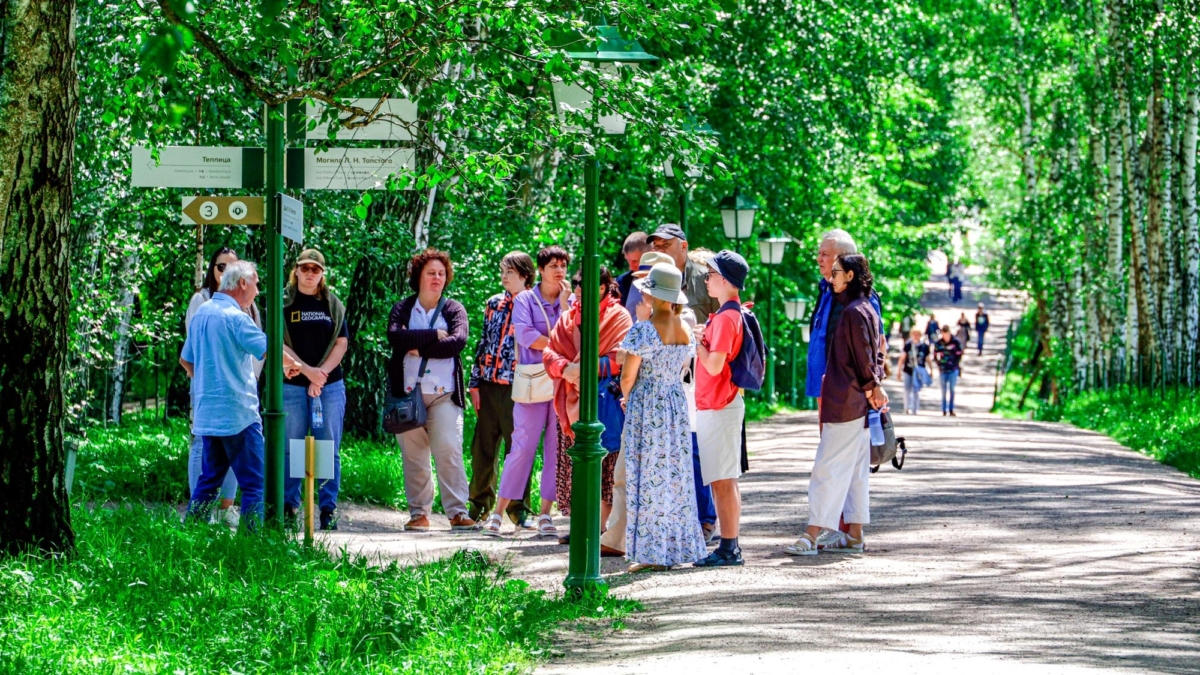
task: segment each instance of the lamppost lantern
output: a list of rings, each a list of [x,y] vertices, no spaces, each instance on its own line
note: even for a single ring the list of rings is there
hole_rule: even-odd
[[[760,259],[762,263],[773,267],[782,264],[787,244],[791,241],[787,238],[767,236],[759,239],[759,245]]]
[[[804,343],[809,343],[811,335],[811,327],[808,325],[801,325],[801,333],[802,339]]]
[[[807,307],[807,299],[800,297],[784,299],[785,311],[786,315],[789,321],[797,322],[802,320],[805,314]]]
[[[598,25],[593,27],[586,33],[582,32],[571,34],[559,41],[570,59],[583,62],[604,71],[615,73],[618,67],[637,67],[658,62],[659,58],[645,51],[638,41],[623,38],[616,26]],[[592,111],[595,95],[578,84],[564,81],[555,75],[552,79],[552,93],[555,110],[567,128],[578,129],[566,121],[570,112],[592,114],[595,126],[609,135],[624,135],[629,121],[613,108],[603,104]]]
[[[730,239],[737,241],[747,240],[751,237],[755,216],[760,207],[754,200],[742,194],[739,188],[733,194],[723,199],[719,205],[725,236]]]

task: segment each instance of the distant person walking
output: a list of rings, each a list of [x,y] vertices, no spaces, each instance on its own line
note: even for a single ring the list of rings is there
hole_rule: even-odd
[[[343,370],[340,365],[350,343],[345,307],[326,282],[326,263],[323,254],[315,249],[307,249],[299,255],[284,292],[284,350],[299,366],[300,372],[284,382],[283,391],[286,435],[290,439],[304,439],[310,431],[315,440],[328,440],[334,443],[333,478],[319,483],[319,525],[321,530],[337,530],[336,512],[341,476],[340,452],[346,396]],[[285,518],[293,524],[301,502],[301,479],[289,476],[285,482]],[[316,424],[314,410],[319,404],[320,426]]]
[[[925,329],[925,334],[929,345],[932,346],[939,338],[940,333],[938,320],[937,322],[935,315],[931,314]]]
[[[984,340],[986,331],[990,328],[990,319],[983,303],[979,303],[975,317],[975,326],[977,341],[978,355],[982,355],[982,351],[984,346]]]
[[[848,529],[823,545],[825,551],[861,553],[864,549],[863,525],[869,524],[870,433],[868,427],[868,412],[886,407],[888,398],[882,386],[884,355],[879,345],[878,316],[868,300],[873,282],[865,256],[855,254],[839,256],[832,269],[832,289],[844,307],[838,322],[832,327],[819,419],[821,423],[820,440],[811,475],[808,494],[809,514],[806,530],[795,543],[784,549],[790,555],[814,555],[818,553],[818,539],[824,530],[837,530],[842,520]]]
[[[956,261],[950,266],[950,277],[952,289],[952,302],[957,303],[962,300],[962,288],[965,281],[965,268],[960,262]]]
[[[965,350],[966,346],[970,344],[970,337],[971,323],[966,316],[965,312],[962,312],[957,322],[956,337]]]
[[[940,373],[940,378],[943,416],[956,416],[954,409],[955,390],[960,372],[960,363],[964,352],[961,342],[951,334],[950,325],[941,327],[941,337],[934,345],[934,354]]]
[[[188,506],[187,518],[206,521],[229,471],[233,470],[242,493],[241,527],[252,531],[262,522],[264,509],[264,443],[253,360],[266,358],[267,337],[246,312],[258,295],[258,275],[254,265],[246,260],[227,263],[216,293],[195,312],[180,357],[180,363],[192,379],[193,433],[202,438],[202,471]]]
[[[622,437],[627,513],[625,540],[630,573],[645,570],[661,571],[679,564],[695,562],[707,556],[704,534],[696,514],[691,457],[691,438],[688,403],[680,374],[687,363],[696,355],[693,336],[679,316],[688,299],[682,292],[682,275],[672,263],[656,264],[646,279],[636,282],[652,305],[651,318],[635,325],[621,344],[626,353],[621,382],[627,418]]]
[[[905,395],[905,413],[915,415],[919,413],[920,403],[920,390],[929,383],[928,362],[930,347],[922,341],[920,329],[912,328],[902,350],[897,367],[897,379],[903,383]]]
[[[413,294],[394,304],[388,319],[387,336],[393,352],[387,366],[392,396],[399,397],[419,387],[427,410],[427,425],[396,435],[401,448],[405,489],[410,515],[406,531],[428,532],[434,497],[432,460],[435,464],[442,505],[452,530],[472,530],[476,522],[469,517],[467,506],[469,491],[463,459],[463,415],[466,399],[461,354],[466,345],[468,326],[467,312],[461,303],[444,297],[445,290],[453,280],[453,266],[448,253],[434,249],[428,249],[414,256],[409,264],[408,285]]]

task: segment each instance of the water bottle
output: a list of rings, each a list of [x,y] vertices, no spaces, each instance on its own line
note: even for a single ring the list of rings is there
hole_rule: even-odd
[[[323,426],[323,411],[320,396],[312,398],[311,413],[311,425],[312,429],[321,429]]]
[[[868,412],[868,421],[872,446],[882,446],[885,442],[885,435],[882,426],[880,412],[872,410]]]

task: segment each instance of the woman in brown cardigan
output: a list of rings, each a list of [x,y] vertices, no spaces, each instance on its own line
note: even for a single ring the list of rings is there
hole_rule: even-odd
[[[411,516],[404,529],[411,531],[427,531],[434,497],[430,457],[436,464],[438,481],[443,507],[453,530],[474,530],[475,522],[467,516],[468,487],[462,451],[465,390],[461,357],[468,335],[467,312],[461,303],[443,297],[444,290],[453,279],[453,267],[447,252],[429,249],[414,256],[409,265],[409,285],[414,294],[395,304],[389,316],[387,335],[392,349],[388,370],[392,396],[402,396],[420,385],[428,412],[428,425],[396,436],[402,451],[406,496]],[[425,372],[418,372],[424,360]]]

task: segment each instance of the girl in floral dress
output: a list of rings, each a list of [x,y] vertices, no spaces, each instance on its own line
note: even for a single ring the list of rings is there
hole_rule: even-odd
[[[698,561],[707,555],[703,533],[696,512],[687,399],[681,379],[682,368],[696,354],[692,336],[678,315],[687,302],[682,290],[682,275],[675,266],[666,263],[655,265],[645,279],[635,282],[643,293],[652,299],[653,313],[649,321],[639,322],[632,328],[620,347],[627,352],[621,381],[626,409],[626,421],[622,437],[627,489],[627,556],[630,572],[668,570],[671,566]]]

